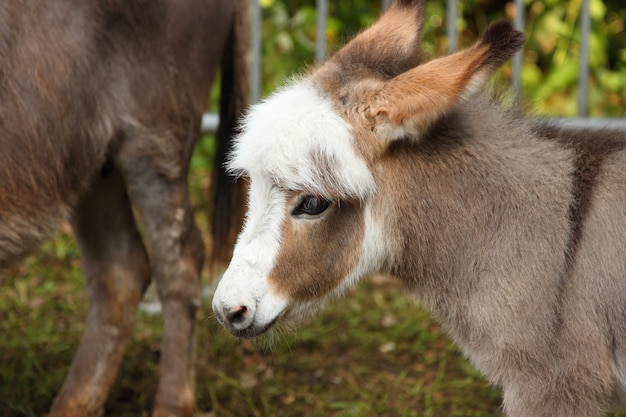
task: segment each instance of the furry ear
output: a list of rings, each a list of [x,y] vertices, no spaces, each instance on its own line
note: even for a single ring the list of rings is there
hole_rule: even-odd
[[[442,58],[436,59],[414,68],[383,83],[370,100],[366,115],[377,135],[389,141],[407,136],[419,136],[434,122],[455,106],[462,99],[470,96],[481,88],[492,73],[515,53],[524,43],[524,34],[514,29],[509,22],[499,21],[489,27],[478,42],[471,48]]]
[[[422,58],[421,41],[425,18],[425,11],[424,0],[395,0],[378,20],[371,26],[352,40],[331,57],[325,65],[316,71],[317,75],[322,79],[339,77],[346,80],[364,77],[373,77],[377,79],[389,79],[417,65]]]

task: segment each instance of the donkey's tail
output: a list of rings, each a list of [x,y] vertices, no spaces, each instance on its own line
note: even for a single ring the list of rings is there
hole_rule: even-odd
[[[209,262],[209,271],[213,277],[222,273],[230,259],[235,241],[243,221],[244,211],[244,187],[242,181],[236,181],[225,172],[225,164],[233,144],[233,138],[237,130],[238,122],[248,104],[249,98],[249,69],[248,58],[250,47],[250,26],[248,6],[249,0],[236,0],[235,12],[228,41],[225,47],[222,61],[220,105],[220,121],[217,133],[217,147],[214,161],[213,178],[213,207],[211,221],[212,250]]]

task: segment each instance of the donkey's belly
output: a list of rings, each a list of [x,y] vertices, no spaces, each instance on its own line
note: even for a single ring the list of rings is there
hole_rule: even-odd
[[[69,212],[67,207],[61,205],[48,210],[44,213],[37,213],[11,214],[0,217],[0,270],[22,259],[37,248],[42,243],[53,235],[62,221],[66,220]]]

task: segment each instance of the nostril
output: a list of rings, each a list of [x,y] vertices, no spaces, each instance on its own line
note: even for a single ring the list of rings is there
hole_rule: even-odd
[[[240,323],[245,320],[246,316],[247,316],[248,310],[246,306],[238,306],[230,309],[226,314],[226,318],[230,323],[235,324]]]

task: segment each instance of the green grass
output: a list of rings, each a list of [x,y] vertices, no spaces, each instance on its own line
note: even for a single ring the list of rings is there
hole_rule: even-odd
[[[352,295],[333,304],[322,314],[305,324],[294,333],[282,334],[274,342],[272,348],[236,339],[218,326],[211,313],[210,300],[206,300],[198,314],[197,367],[197,409],[200,416],[499,416],[499,393],[490,389],[480,375],[462,359],[425,310],[403,298],[394,281],[366,281]],[[81,337],[87,306],[78,253],[68,233],[62,233],[37,254],[19,266],[4,272],[0,303],[0,416],[37,416],[45,414],[62,382]],[[161,328],[160,317],[138,313],[134,336],[106,406],[106,416],[149,416],[156,386]]]

